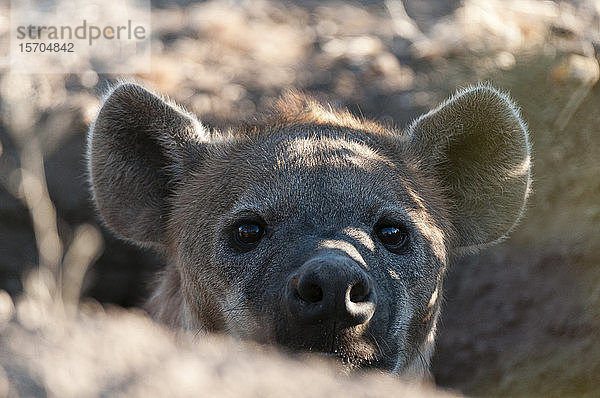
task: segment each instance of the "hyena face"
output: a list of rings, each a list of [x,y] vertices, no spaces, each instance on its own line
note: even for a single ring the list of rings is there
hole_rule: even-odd
[[[159,321],[193,330],[225,332],[238,337],[336,356],[350,368],[371,366],[412,375],[427,372],[440,305],[443,279],[449,256],[463,249],[476,248],[504,237],[520,217],[529,187],[529,150],[525,128],[510,101],[492,88],[481,86],[464,91],[418,120],[403,132],[389,131],[374,123],[357,120],[346,112],[326,110],[312,99],[290,93],[263,122],[224,134],[206,132],[194,117],[134,84],[119,85],[108,95],[90,132],[90,172],[96,203],[107,224],[119,234],[135,242],[152,245],[164,251],[169,261],[148,307]]]
[[[394,160],[392,151],[364,136],[363,132],[327,126],[317,128],[306,125],[268,132],[250,144],[240,141],[212,156],[192,174],[173,203],[171,239],[180,264],[191,265],[184,270],[184,279],[196,282],[187,293],[187,302],[196,302],[200,291],[213,290],[220,327],[237,336],[282,344],[289,347],[334,353],[353,365],[371,364],[391,369],[411,358],[433,323],[438,306],[434,296],[446,261],[446,220],[434,220],[428,209],[430,205],[414,192],[427,193],[427,197],[441,201],[438,194],[400,160]],[[210,174],[202,173],[202,169],[214,170]]]

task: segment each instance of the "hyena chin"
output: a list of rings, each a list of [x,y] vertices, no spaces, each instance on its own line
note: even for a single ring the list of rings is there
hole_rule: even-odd
[[[481,84],[461,91],[401,131],[356,118],[345,110],[333,110],[300,93],[290,92],[280,99],[269,114],[256,117],[257,122],[224,133],[208,130],[189,112],[133,83],[119,84],[107,94],[89,134],[89,174],[95,203],[106,225],[122,238],[160,250],[168,259],[147,306],[154,318],[173,327],[206,332],[223,332],[245,339],[274,344],[294,350],[317,352],[339,358],[349,368],[374,367],[416,377],[427,374],[434,341],[448,259],[457,253],[476,250],[504,238],[522,216],[530,184],[530,151],[526,128],[510,98],[491,87]]]

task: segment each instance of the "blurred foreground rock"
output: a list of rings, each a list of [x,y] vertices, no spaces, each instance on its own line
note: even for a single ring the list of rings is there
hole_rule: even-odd
[[[456,395],[429,387],[411,384],[380,373],[362,373],[343,375],[334,363],[315,357],[291,357],[268,348],[247,344],[220,336],[199,336],[194,339],[188,335],[178,336],[154,323],[142,313],[115,309],[104,311],[97,305],[90,305],[75,317],[66,316],[64,307],[29,299],[21,299],[14,308],[7,293],[0,290],[0,397],[157,397],[388,397],[392,396],[413,397],[452,397]]]

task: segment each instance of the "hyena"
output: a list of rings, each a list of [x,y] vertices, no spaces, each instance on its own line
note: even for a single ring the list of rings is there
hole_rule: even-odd
[[[251,123],[223,132],[210,130],[179,106],[133,83],[118,84],[106,96],[89,134],[89,172],[94,200],[107,227],[125,239],[160,251],[168,261],[146,306],[155,319],[173,327],[198,332],[220,332],[262,343],[273,343],[291,350],[318,352],[338,359],[349,369],[370,367],[413,376],[426,376],[433,349],[446,269],[453,255],[476,250],[506,237],[522,215],[530,185],[530,149],[526,126],[508,96],[485,84],[462,90],[401,131],[359,118],[344,110],[335,110],[295,91],[284,95],[269,113],[256,117]]]

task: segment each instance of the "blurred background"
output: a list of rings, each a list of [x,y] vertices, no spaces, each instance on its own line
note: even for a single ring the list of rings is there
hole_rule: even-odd
[[[534,190],[525,219],[509,240],[477,255],[468,256],[454,264],[449,274],[433,372],[438,384],[469,394],[491,396],[600,396],[600,97],[598,60],[600,49],[600,0],[539,1],[531,0],[337,1],[151,1],[151,73],[134,75],[100,75],[92,64],[79,74],[11,74],[8,67],[9,1],[0,2],[0,237],[0,288],[14,297],[22,293],[27,274],[41,265],[49,268],[66,296],[131,307],[143,303],[152,274],[164,265],[158,254],[139,249],[114,238],[101,225],[92,207],[85,174],[85,135],[105,90],[119,79],[134,79],[173,98],[213,128],[233,126],[266,108],[285,88],[298,88],[358,114],[402,127],[459,88],[482,80],[510,93],[519,105],[530,129],[534,152]]]

